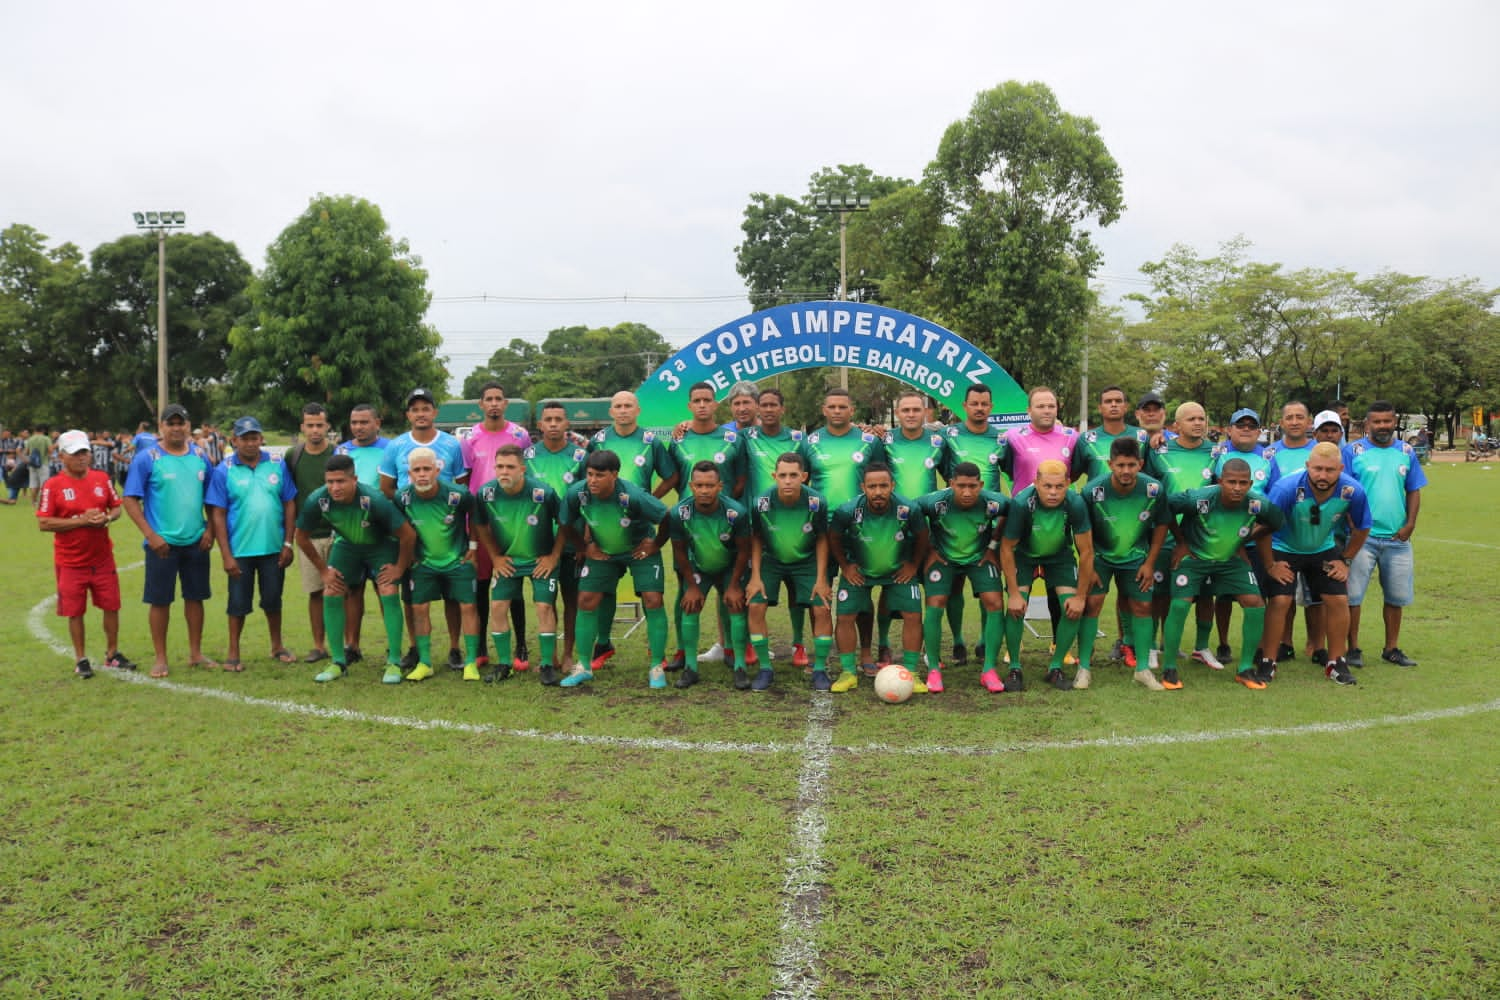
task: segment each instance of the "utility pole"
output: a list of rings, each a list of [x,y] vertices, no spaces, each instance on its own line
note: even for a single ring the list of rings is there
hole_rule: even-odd
[[[166,257],[165,240],[168,229],[179,229],[185,226],[185,213],[181,211],[152,212],[133,212],[134,222],[138,228],[156,234],[158,243],[158,312],[157,379],[158,385],[156,418],[159,422],[168,402],[168,349],[166,287]]]
[[[837,211],[839,218],[840,246],[840,276],[838,294],[838,301],[847,301],[847,222],[850,213],[870,210],[871,198],[866,195],[831,195],[821,194],[814,197],[812,207],[817,214],[830,214]],[[848,368],[843,366],[840,370],[840,387],[847,391],[848,387]]]

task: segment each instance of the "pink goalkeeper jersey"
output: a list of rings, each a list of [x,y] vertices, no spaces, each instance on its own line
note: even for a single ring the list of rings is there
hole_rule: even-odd
[[[500,447],[507,444],[514,444],[524,449],[532,445],[529,433],[522,427],[512,422],[508,422],[501,431],[486,431],[482,424],[476,424],[461,443],[461,451],[470,475],[468,485],[471,492],[477,494],[484,484],[495,479],[494,457]]]
[[[1038,467],[1043,461],[1055,459],[1061,461],[1071,469],[1072,454],[1078,443],[1076,431],[1059,423],[1046,433],[1039,432],[1031,424],[1009,428],[1000,435],[1000,465],[1011,476],[1013,495],[1035,483]]]

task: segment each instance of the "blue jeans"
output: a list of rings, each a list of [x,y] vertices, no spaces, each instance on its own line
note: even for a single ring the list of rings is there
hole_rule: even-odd
[[[1411,544],[1392,538],[1378,538],[1370,536],[1351,562],[1348,583],[1349,604],[1352,608],[1361,606],[1371,578],[1378,568],[1380,584],[1386,606],[1408,607],[1414,601],[1414,559]]]

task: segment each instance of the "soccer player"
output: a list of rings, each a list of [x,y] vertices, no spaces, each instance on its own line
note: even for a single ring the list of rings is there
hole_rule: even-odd
[[[481,677],[476,660],[479,651],[478,618],[474,608],[475,582],[474,552],[479,546],[469,538],[469,524],[475,510],[475,497],[463,486],[440,477],[437,454],[430,448],[418,447],[408,453],[409,484],[396,492],[396,503],[417,532],[417,554],[412,568],[410,606],[415,626],[413,636],[418,662],[405,676],[406,681],[419,682],[434,676],[431,664],[431,635],[430,602],[438,598],[458,605],[464,648],[463,681],[479,681]]]
[[[638,423],[640,405],[634,392],[621,391],[614,394],[610,404],[611,426],[598,430],[586,447],[590,455],[603,449],[616,454],[620,462],[619,476],[657,498],[663,497],[680,483],[670,455],[668,440],[655,432],[641,428]],[[602,596],[597,615],[597,645],[591,650],[590,671],[599,669],[614,653],[610,633],[616,610],[616,591],[611,587]]]
[[[1321,442],[1310,451],[1304,469],[1277,481],[1269,497],[1282,513],[1285,522],[1272,538],[1272,561],[1267,571],[1270,605],[1268,630],[1273,635],[1290,626],[1293,597],[1299,575],[1310,591],[1320,596],[1329,638],[1329,648],[1324,651],[1325,677],[1343,686],[1356,684],[1345,659],[1348,619],[1347,583],[1350,559],[1362,548],[1372,523],[1364,489],[1355,479],[1343,474],[1342,457],[1336,445]],[[1342,553],[1335,547],[1334,527],[1345,520],[1354,526]]]
[[[1136,438],[1116,435],[1110,446],[1108,471],[1087,481],[1081,493],[1088,511],[1094,550],[1094,579],[1080,626],[1080,666],[1073,686],[1087,688],[1091,649],[1097,619],[1112,582],[1118,584],[1120,605],[1126,610],[1132,649],[1150,649],[1153,627],[1149,594],[1155,583],[1155,567],[1171,521],[1166,494],[1158,480],[1141,473],[1143,462],[1142,445]],[[1135,656],[1126,661],[1134,670],[1133,679],[1151,691],[1164,690],[1150,667],[1149,658]]]
[[[516,444],[501,445],[494,458],[495,475],[478,493],[475,524],[480,545],[487,554],[493,580],[487,589],[491,602],[489,620],[495,653],[493,680],[507,680],[512,667],[510,621],[513,610],[524,601],[524,585],[529,578],[536,609],[540,653],[539,680],[546,686],[559,683],[556,663],[558,568],[563,555],[564,535],[558,528],[562,500],[552,487],[529,473],[524,451]]]
[[[916,675],[922,651],[922,597],[918,575],[928,550],[928,532],[924,517],[911,501],[895,493],[891,468],[879,461],[862,466],[862,492],[835,510],[830,521],[830,551],[841,569],[837,629],[841,674],[830,689],[837,694],[856,688],[855,656],[861,652],[867,661],[871,651],[868,644],[856,650],[856,616],[872,610],[874,588],[880,587],[891,613],[903,616],[901,665]],[[914,677],[914,693],[927,693],[926,684]]]
[[[825,501],[807,486],[806,459],[800,451],[787,451],[776,462],[775,487],[752,500],[751,515],[752,534],[750,575],[746,590],[751,645],[764,641],[767,634],[767,606],[777,604],[782,582],[786,583],[789,602],[811,609],[814,635],[811,686],[814,691],[829,691],[832,684],[825,667],[832,644],[831,593],[829,570],[828,512]],[[749,677],[735,676],[736,687],[749,686]]]
[[[1135,412],[1137,425],[1149,436],[1149,444],[1154,449],[1177,435],[1166,428],[1166,413],[1164,401],[1161,395],[1154,391],[1148,391],[1138,400]]]
[[[1100,391],[1098,404],[1101,426],[1081,433],[1076,448],[1073,467],[1090,481],[1106,475],[1111,471],[1111,448],[1114,441],[1125,436],[1138,441],[1142,454],[1149,444],[1150,432],[1126,423],[1128,404],[1124,391],[1119,386],[1111,385]]]
[[[298,502],[303,501],[323,484],[327,461],[335,451],[328,437],[329,422],[326,408],[321,403],[309,402],[302,409],[300,429],[301,439],[286,453],[285,462],[297,492]],[[302,589],[307,594],[308,612],[314,647],[302,660],[306,663],[315,663],[329,658],[324,628],[322,579],[312,564],[296,550]],[[332,532],[322,527],[313,537],[325,561],[332,544]],[[288,542],[295,529],[295,511],[292,528],[288,533]],[[343,637],[335,637],[335,641],[342,641]]]
[[[1251,469],[1252,489],[1267,494],[1276,471],[1260,442],[1261,426],[1258,413],[1250,408],[1241,408],[1232,414],[1226,439],[1214,447],[1214,476],[1216,481],[1225,462],[1237,457],[1245,461]],[[1220,597],[1214,602],[1219,640],[1217,649],[1211,653],[1205,647],[1194,651],[1193,657],[1204,663],[1210,655],[1219,662],[1218,670],[1234,655],[1228,641],[1228,633],[1234,602],[1231,598]],[[1247,542],[1246,555],[1259,580],[1265,580],[1265,567],[1260,564],[1257,547]],[[1276,660],[1289,659],[1294,651],[1289,645],[1274,654]]]
[[[1421,490],[1428,482],[1413,447],[1396,436],[1396,416],[1393,404],[1379,399],[1371,403],[1365,421],[1365,436],[1344,446],[1343,459],[1345,470],[1365,488],[1372,518],[1371,535],[1352,561],[1348,587],[1350,610],[1349,664],[1362,667],[1363,659],[1359,643],[1360,611],[1371,577],[1378,571],[1383,596],[1384,642],[1381,660],[1407,668],[1418,664],[1399,647],[1403,610],[1414,600],[1414,560],[1410,539],[1415,529],[1420,508]]]
[[[208,550],[213,546],[213,533],[208,529],[204,506],[204,489],[210,466],[202,450],[189,443],[190,426],[187,410],[179,404],[169,404],[163,411],[156,442],[138,451],[127,479],[123,509],[142,534],[146,550],[144,600],[150,606],[149,619],[154,655],[151,677],[168,677],[166,638],[179,578],[189,639],[189,666],[217,667],[202,654],[203,602],[211,596]]]
[[[555,399],[543,403],[539,411],[538,426],[542,437],[524,452],[527,474],[533,476],[552,488],[561,501],[573,484],[583,476],[583,464],[587,456],[585,448],[572,441],[566,407]],[[578,603],[578,576],[580,555],[572,548],[569,534],[558,530],[565,540],[563,553],[556,572],[558,587],[563,602],[564,614],[562,623],[563,647],[561,660],[543,660],[556,668],[562,663],[574,663],[574,641]],[[552,674],[543,673],[543,683],[549,683],[547,677],[561,679],[555,668]]]
[[[965,391],[963,410],[964,420],[946,428],[949,451],[949,465],[942,470],[945,479],[951,482],[952,470],[958,463],[966,461],[975,464],[981,471],[981,489],[1010,496],[1009,483],[1002,481],[998,465],[998,436],[989,423],[993,410],[992,393],[989,387],[979,384],[970,384]],[[968,661],[968,652],[963,636],[964,595],[961,588],[951,596],[947,608],[947,617],[953,640],[953,666],[965,666]],[[980,647],[986,648],[981,635]]]
[[[329,458],[325,473],[325,485],[312,493],[303,504],[297,519],[296,544],[315,565],[324,581],[325,631],[330,636],[344,635],[345,595],[350,589],[361,587],[366,576],[375,580],[387,639],[387,663],[382,681],[387,684],[400,684],[403,679],[400,659],[403,622],[399,586],[415,555],[416,531],[399,510],[379,489],[359,482],[352,456],[337,454]],[[334,647],[332,664],[313,678],[320,683],[337,680],[347,674],[347,651]],[[311,532],[326,524],[336,538],[325,561],[312,541]]]
[[[916,502],[928,526],[930,545],[925,567],[925,605],[923,635],[929,667],[925,683],[928,692],[941,693],[944,689],[941,659],[941,642],[944,611],[954,590],[961,591],[966,581],[985,610],[984,658],[979,682],[993,693],[1004,689],[994,665],[1003,635],[1003,580],[997,550],[1010,502],[1002,493],[982,489],[980,468],[970,461],[953,465],[948,487],[919,497]]]
[[[504,387],[491,380],[481,387],[480,402],[483,418],[459,441],[465,467],[470,473],[467,483],[469,490],[477,496],[481,488],[495,477],[495,456],[501,446],[515,445],[524,450],[532,443],[527,429],[507,420],[505,414],[508,403]],[[481,545],[475,552],[476,591],[475,606],[478,617],[480,644],[478,663],[484,665],[487,660],[486,643],[490,605],[489,591],[492,574],[488,550]],[[529,669],[529,654],[526,641],[525,602],[514,604],[511,611],[515,658],[510,665],[519,670]]]
[[[925,428],[927,396],[915,390],[903,390],[897,397],[895,403],[897,426],[883,435],[882,441],[895,483],[895,493],[912,501],[938,490],[938,471],[949,469],[952,464],[946,435]],[[877,610],[880,654],[876,661],[883,664],[891,661],[889,631],[894,617],[883,603]]]
[[[54,533],[54,563],[57,592],[57,615],[66,618],[75,657],[75,676],[86,680],[94,675],[86,650],[84,618],[89,598],[101,612],[107,653],[103,663],[105,668],[134,670],[137,666],[118,650],[119,614],[121,599],[117,570],[108,526],[120,517],[121,501],[108,474],[91,468],[91,449],[86,433],[72,429],[59,436],[58,445],[65,471],[45,481],[40,488],[36,513],[39,530]]]
[[[731,385],[727,398],[734,429],[743,433],[756,426],[759,418],[759,399],[760,391],[753,381],[741,380]]]
[[[1311,426],[1309,410],[1306,404],[1296,400],[1285,403],[1281,409],[1280,426],[1283,435],[1280,440],[1263,448],[1262,453],[1271,466],[1267,479],[1271,486],[1282,477],[1296,474],[1304,468],[1314,441],[1310,438]]]
[[[1009,596],[1005,630],[1011,665],[1002,690],[1024,691],[1020,657],[1021,636],[1033,582],[1041,574],[1046,589],[1056,597],[1060,612],[1045,682],[1058,690],[1071,690],[1075,683],[1062,672],[1063,662],[1079,632],[1086,601],[1084,594],[1092,587],[1093,553],[1089,515],[1082,497],[1069,489],[1070,467],[1061,459],[1046,459],[1036,467],[1034,483],[1013,497],[1001,544],[1001,563]]]
[[[1175,660],[1191,602],[1200,595],[1235,596],[1243,613],[1240,658],[1235,680],[1251,690],[1263,690],[1273,675],[1274,662],[1264,658],[1257,666],[1254,658],[1264,630],[1265,604],[1257,577],[1242,549],[1248,540],[1258,544],[1263,563],[1271,562],[1270,535],[1284,523],[1281,512],[1265,495],[1252,489],[1250,468],[1243,458],[1231,458],[1222,468],[1218,485],[1204,486],[1175,493],[1168,498],[1171,512],[1182,517],[1174,532],[1179,540],[1172,557],[1172,604],[1165,628],[1163,686],[1172,691],[1182,687]]]
[[[437,403],[431,391],[418,387],[408,394],[405,407],[409,430],[392,441],[382,456],[380,471],[380,488],[387,498],[394,500],[398,491],[410,485],[409,456],[417,447],[429,447],[436,455],[439,475],[458,485],[465,485],[469,475],[463,459],[461,446],[457,438],[435,427]],[[462,669],[468,661],[460,648],[462,611],[458,601],[445,598],[444,606],[449,642],[447,664],[450,669]],[[402,659],[402,669],[411,670],[424,661],[414,644]],[[406,610],[408,630],[416,637],[414,612],[409,605]]]
[[[662,536],[658,529],[666,516],[666,505],[642,487],[621,477],[620,456],[606,447],[588,454],[585,464],[585,481],[575,484],[563,499],[562,526],[573,535],[574,546],[586,555],[580,574],[580,603],[576,641],[579,649],[593,649],[604,594],[614,595],[621,576],[628,570],[645,613],[650,661],[648,679],[651,689],[665,689],[667,622],[663,601],[663,565],[660,553]],[[559,682],[569,688],[593,680],[594,662],[580,667]]]
[[[1183,402],[1174,413],[1175,433],[1163,431],[1160,440],[1147,456],[1146,473],[1161,483],[1169,495],[1212,484],[1215,458],[1213,445],[1207,440],[1207,418],[1205,409],[1197,402]],[[1155,586],[1152,593],[1153,621],[1164,624],[1174,596],[1171,585],[1160,586],[1171,579],[1172,559],[1177,537],[1174,532],[1166,541],[1155,566]],[[1213,651],[1208,648],[1214,626],[1214,602],[1206,598],[1197,605],[1194,651],[1213,657]],[[1175,662],[1167,661],[1162,667],[1176,673]],[[1158,440],[1154,431],[1152,441]]]
[[[281,626],[282,597],[285,569],[294,559],[292,538],[295,528],[296,487],[285,462],[262,450],[263,433],[258,419],[245,415],[232,424],[231,452],[211,471],[205,497],[227,577],[228,646],[223,668],[234,673],[243,670],[239,641],[257,589],[267,622],[273,658],[282,663],[294,663],[296,658],[283,644]]]
[[[668,510],[667,521],[679,583],[680,633],[686,656],[685,666],[675,685],[687,689],[699,680],[697,647],[701,615],[709,590],[717,591],[722,601],[721,615],[727,612],[731,650],[743,652],[746,647],[745,593],[743,585],[750,557],[750,518],[742,505],[724,495],[719,463],[701,459],[689,471],[690,497]],[[774,678],[766,635],[757,634],[762,668],[748,687],[759,692],[770,688]],[[736,688],[747,675],[745,659],[734,661]]]
[[[756,499],[777,488],[775,473],[780,457],[788,452],[799,454],[806,465],[805,436],[801,430],[786,428],[783,423],[785,406],[784,396],[778,388],[769,388],[759,391],[759,425],[747,430],[744,435],[746,474],[744,505],[752,509]],[[789,608],[792,634],[792,665],[809,670],[811,665],[804,640],[806,606],[793,602]]]
[[[335,446],[335,454],[348,455],[354,462],[358,482],[377,490],[380,489],[380,470],[385,451],[391,442],[381,434],[381,419],[379,413],[372,404],[362,403],[352,407],[348,420],[351,437]],[[364,581],[350,587],[344,596],[348,633],[344,638],[346,649],[346,663],[350,664],[361,661],[360,638],[364,614]],[[305,502],[305,493],[298,503]]]

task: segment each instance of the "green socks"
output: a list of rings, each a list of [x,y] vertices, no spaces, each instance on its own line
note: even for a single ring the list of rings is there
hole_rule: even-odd
[[[431,665],[431,638],[430,634],[414,636],[414,645],[416,646],[419,662],[423,664]]]
[[[649,652],[651,666],[655,667],[666,659],[666,648],[668,636],[668,621],[665,607],[657,607],[644,609],[646,621]]]
[[[982,635],[985,648],[982,670],[986,671],[995,669],[1000,653],[999,649],[1005,638],[1005,624],[1009,617],[1002,612],[991,613],[987,612],[982,615],[983,627]],[[1019,666],[1019,662],[1013,659],[1013,663]]]
[[[923,631],[924,643],[930,669],[938,669],[941,662],[941,650],[942,628],[944,616],[944,607],[927,606],[924,610],[924,622]]]
[[[503,632],[492,632],[491,637],[495,653],[495,664],[504,666],[513,663],[511,639],[512,633],[508,630]]]
[[[400,597],[394,594],[379,597],[387,639],[388,663],[394,664],[399,663],[402,655],[401,649],[404,625],[403,613]]]
[[[323,617],[328,646],[333,662],[341,666],[346,666],[345,648],[343,638],[345,634],[346,620],[345,598],[341,596],[330,596],[325,593],[323,604]]]
[[[1078,659],[1080,668],[1086,670],[1091,669],[1091,657],[1098,630],[1098,616],[1089,617],[1085,616],[1079,620],[1078,647]]]
[[[1244,672],[1254,668],[1254,653],[1262,643],[1266,610],[1264,606],[1258,607],[1242,607],[1243,620],[1242,625],[1239,671]]]
[[[701,617],[699,613],[689,614],[681,611],[679,606],[677,627],[680,644],[685,656],[685,669],[696,672],[698,667],[698,648],[701,625]]]

